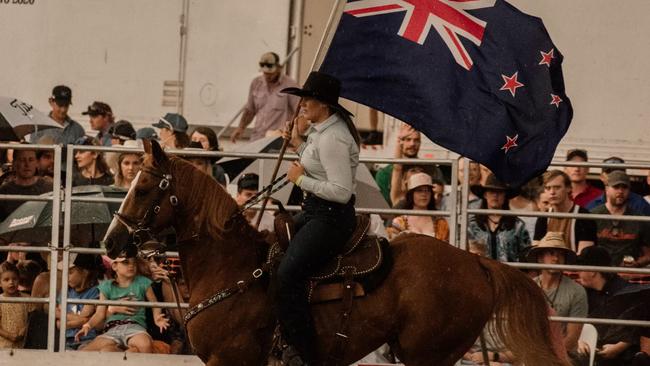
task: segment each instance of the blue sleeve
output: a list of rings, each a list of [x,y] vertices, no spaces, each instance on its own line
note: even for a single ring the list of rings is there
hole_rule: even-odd
[[[87,295],[86,295],[88,299],[98,299],[99,297],[100,291],[97,285],[88,290]]]

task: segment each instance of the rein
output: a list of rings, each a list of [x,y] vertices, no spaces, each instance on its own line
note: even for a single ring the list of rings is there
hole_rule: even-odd
[[[165,191],[171,189],[170,204],[175,208],[179,203],[177,196],[173,194],[173,178],[171,174],[157,171],[145,167],[142,171],[160,179],[158,186],[160,194],[140,220],[135,220],[115,211],[114,216],[126,227],[133,236],[135,245],[139,248],[146,242],[155,242],[151,227],[155,217],[161,210],[160,204]],[[184,329],[187,335],[187,325],[189,321],[205,309],[238,293],[243,293],[255,282],[271,269],[271,262],[267,261],[261,267],[257,268],[244,280],[237,281],[235,285],[218,292],[189,309],[183,317],[184,323]],[[287,175],[283,174],[246,201],[239,210],[235,211],[227,221],[231,220],[262,200],[283,188],[288,184],[288,180],[282,181]],[[173,292],[179,313],[182,314],[176,281],[172,281]],[[164,254],[154,249],[148,256],[164,256]],[[190,240],[198,240],[198,235],[191,235]],[[143,240],[145,234],[148,240]]]

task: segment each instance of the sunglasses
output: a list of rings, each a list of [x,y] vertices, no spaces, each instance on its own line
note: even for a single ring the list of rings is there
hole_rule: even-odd
[[[269,63],[261,62],[259,64],[260,67],[265,68],[263,67],[269,68],[273,68],[271,67],[277,66],[273,63]]]

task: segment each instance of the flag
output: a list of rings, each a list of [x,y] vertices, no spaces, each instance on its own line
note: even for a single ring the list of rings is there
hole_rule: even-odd
[[[551,40],[541,19],[522,13],[504,0],[359,0],[348,1],[320,70],[341,80],[343,97],[379,110],[410,124],[437,144],[488,166],[499,179],[513,186],[519,186],[546,170],[552,159],[557,145],[568,129],[573,113],[569,99],[566,95],[561,67],[563,56]]]

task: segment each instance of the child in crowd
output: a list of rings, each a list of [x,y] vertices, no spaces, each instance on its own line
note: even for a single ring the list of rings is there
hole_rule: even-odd
[[[0,303],[0,349],[13,348],[22,348],[27,327],[28,318],[28,314],[32,309],[31,304],[23,303]],[[9,262],[3,262],[0,266],[0,285],[2,289],[0,296],[7,298],[12,297],[28,297],[24,295],[18,290],[19,272],[15,265]]]
[[[99,299],[98,280],[98,276],[102,269],[102,264],[101,259],[98,255],[90,254],[80,254],[74,253],[70,255],[69,266],[68,286],[67,295],[68,299]],[[95,312],[95,305],[72,304],[68,303],[66,309],[66,349],[71,350],[76,350],[82,348],[96,337],[96,333],[94,329],[90,330],[87,335],[80,337],[78,341],[75,338],[76,333],[80,330],[80,326],[87,322]],[[60,308],[57,308],[57,326],[60,327]],[[63,262],[59,262],[57,266],[58,270],[62,270]]]
[[[42,268],[38,262],[34,260],[21,260],[16,266],[18,270],[19,274],[19,291],[27,295],[31,295],[32,287],[36,277],[42,272]]]
[[[90,330],[102,324],[105,320],[104,333],[98,336],[82,350],[85,351],[120,351],[126,349],[133,352],[152,353],[152,339],[146,330],[147,326],[145,315],[145,309],[141,307],[111,306],[111,312],[107,312],[107,306],[97,306],[95,314],[84,324],[76,335],[76,339],[89,334]],[[135,251],[129,251],[117,257],[110,266],[115,273],[115,279],[104,281],[99,284],[100,300],[157,301],[151,286],[152,282],[149,278],[138,275]],[[160,308],[153,308],[154,323],[160,328],[161,332],[169,326],[169,322],[162,312]]]

